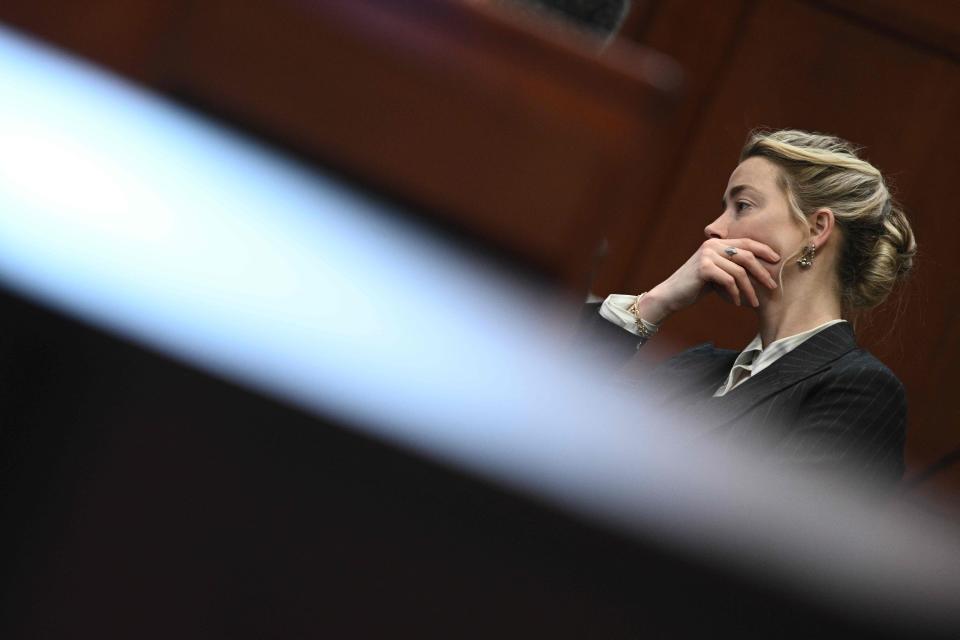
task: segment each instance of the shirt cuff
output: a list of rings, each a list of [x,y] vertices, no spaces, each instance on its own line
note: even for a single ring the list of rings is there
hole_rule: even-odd
[[[640,331],[637,325],[637,319],[629,310],[639,296],[619,294],[611,294],[604,301],[599,310],[600,315],[610,322],[640,337]],[[642,320],[644,326],[649,332],[654,333],[658,330],[658,325]]]

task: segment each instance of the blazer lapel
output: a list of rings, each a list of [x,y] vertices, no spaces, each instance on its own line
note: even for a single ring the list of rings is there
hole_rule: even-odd
[[[715,425],[724,424],[739,417],[758,404],[802,380],[823,370],[838,358],[856,348],[855,336],[849,323],[843,322],[831,326],[818,333],[756,375],[722,397],[710,399],[708,403],[711,414],[716,416],[716,420],[711,420]]]

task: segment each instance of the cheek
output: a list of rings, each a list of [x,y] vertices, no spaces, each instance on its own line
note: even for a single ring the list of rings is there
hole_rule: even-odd
[[[764,261],[760,261],[775,279],[779,276],[782,265],[795,260],[804,242],[804,236],[797,226],[792,224],[788,226],[781,226],[773,229],[769,229],[763,234],[765,238],[755,238],[759,241],[768,245],[781,256],[781,261],[773,264]]]
[[[767,245],[781,256],[781,262],[771,263],[764,260],[759,261],[775,279],[779,277],[780,269],[784,259],[790,256],[802,242],[802,237],[795,227],[772,224],[741,224],[731,225],[729,237],[739,237],[748,238]]]

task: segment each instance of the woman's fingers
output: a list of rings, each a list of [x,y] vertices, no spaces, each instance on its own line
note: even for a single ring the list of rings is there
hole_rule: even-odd
[[[739,290],[753,307],[759,306],[759,300],[753,286],[748,277],[746,269],[731,260],[727,259],[725,255],[715,254],[716,258],[715,264],[734,279]]]
[[[704,281],[712,282],[728,293],[731,299],[737,306],[741,306],[741,298],[736,279],[729,273],[717,265],[717,263],[711,260],[705,260],[701,267],[701,274]]]
[[[772,248],[765,244],[749,238],[732,238],[730,239],[716,239],[717,244],[723,246],[732,246],[738,249],[749,251],[755,256],[768,262],[775,264],[780,261],[780,256]]]
[[[706,291],[707,285],[739,306],[745,300],[755,307],[760,305],[752,279],[771,289],[776,288],[776,283],[768,271],[769,265],[780,263],[780,256],[770,247],[763,243],[747,238],[708,238],[689,259],[667,279],[648,292],[650,300],[657,300],[661,308],[666,310],[664,317],[689,306],[699,300]]]
[[[720,257],[726,257],[731,261],[739,265],[743,268],[759,282],[771,289],[775,289],[777,285],[776,281],[751,251],[745,249],[741,249],[731,256],[725,253]]]

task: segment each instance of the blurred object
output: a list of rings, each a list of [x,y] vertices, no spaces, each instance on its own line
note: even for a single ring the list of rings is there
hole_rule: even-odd
[[[939,474],[946,473],[950,473],[960,462],[960,447],[957,447],[937,461],[928,468],[904,480],[904,488],[908,490],[914,490],[929,482]]]
[[[626,214],[645,191],[660,185],[643,177],[655,163],[655,124],[668,108],[667,97],[678,85],[679,72],[672,62],[651,51],[621,51],[620,57],[600,58],[545,29],[537,34],[530,23],[511,20],[512,14],[447,0],[418,0],[414,2],[337,2],[310,6],[286,2],[206,3],[196,9],[165,75],[176,92],[237,117],[325,161],[434,213],[436,218],[478,235],[581,290],[590,265],[591,248],[612,218]]]
[[[957,495],[957,487],[960,487],[960,447],[956,447],[929,465],[911,472],[904,478],[899,497],[901,502],[914,504],[922,508],[930,516],[960,524],[960,500]]]
[[[676,64],[653,51],[618,42],[602,58],[594,53],[586,36],[559,34],[546,26],[491,5],[447,0],[298,2],[293,0],[252,0],[241,4],[223,0],[181,5],[162,33],[150,32],[156,43],[137,47],[145,58],[134,77],[203,109],[209,109],[371,187],[413,204],[420,214],[508,255],[581,293],[585,290],[594,247],[613,220],[636,212],[635,205],[660,189],[658,122],[669,112],[682,75]],[[0,8],[0,17],[66,44],[86,42],[59,23],[48,25],[41,7],[53,4],[32,0]],[[119,10],[113,21],[143,26],[159,9],[145,0],[139,0]],[[123,54],[108,47],[88,47],[100,61],[126,71]],[[142,2],[140,15],[130,8]]]
[[[540,295],[404,220],[393,203],[383,202],[103,74],[0,30],[0,341],[2,530],[0,636],[7,637],[239,638],[530,635],[550,638],[735,635],[761,637],[927,637],[960,629],[960,546],[956,530],[897,509],[867,503],[840,483],[824,485],[760,466],[743,452],[710,449],[688,441],[689,417],[660,413],[642,388],[625,394],[608,385],[606,361],[584,361],[563,346],[554,311]]]
[[[142,83],[158,86],[157,67],[163,56],[164,47],[172,43],[171,36],[182,22],[192,4],[191,0],[84,0],[80,2],[62,2],[54,0],[5,0],[0,6],[0,22],[18,28]]]
[[[596,34],[606,39],[614,37],[632,8],[630,0],[492,0],[505,5],[510,5],[530,11],[539,12],[551,18],[561,18],[566,20],[580,28]]]

